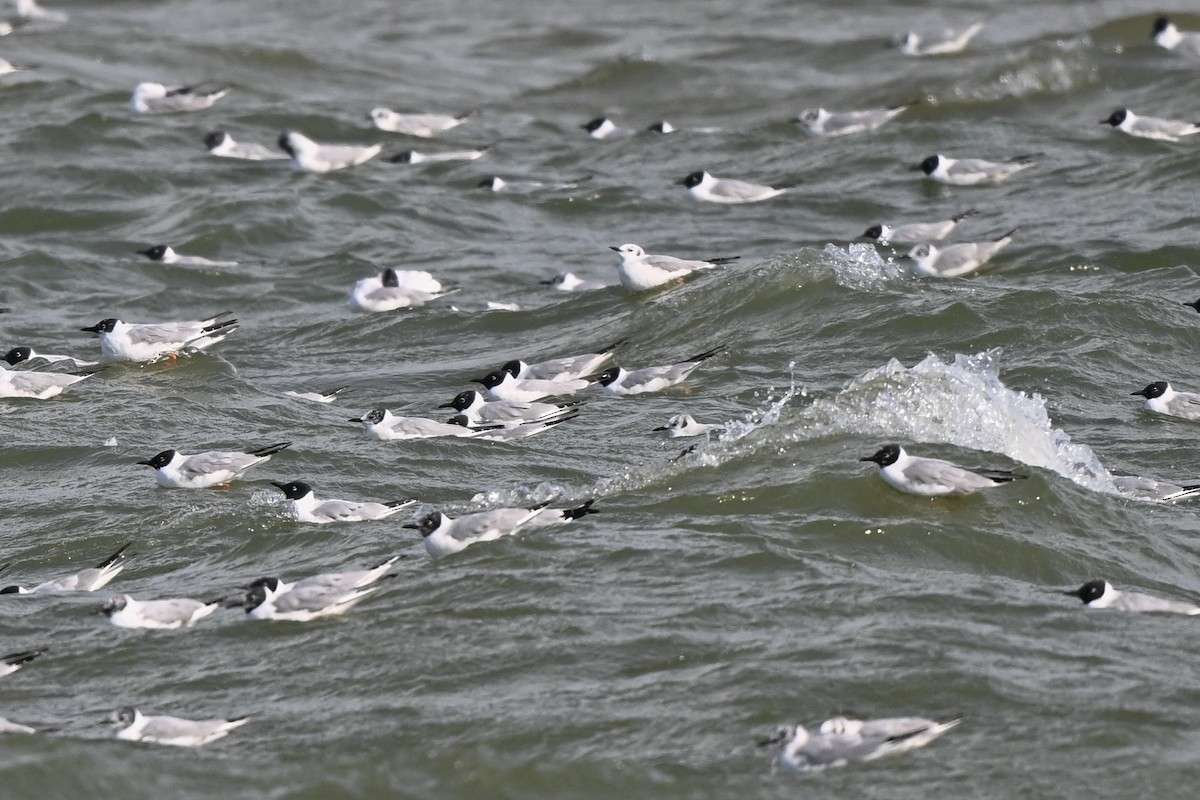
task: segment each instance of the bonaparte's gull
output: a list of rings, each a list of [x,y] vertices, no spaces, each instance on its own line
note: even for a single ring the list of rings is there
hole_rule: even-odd
[[[496,176],[491,176],[483,179],[476,185],[480,188],[487,188],[494,192],[528,193],[545,190],[559,190],[576,188],[582,184],[592,179],[592,175],[586,175],[571,181],[561,181],[557,182],[534,180],[506,180]]]
[[[938,154],[926,158],[919,164],[911,167],[911,171],[922,171],[933,180],[951,185],[962,185],[999,184],[1014,174],[1035,164],[1035,155],[1022,155],[1013,157],[1001,162],[993,162],[977,158],[955,159]]]
[[[286,590],[277,592],[260,582],[247,592],[243,604],[249,617],[254,619],[267,620],[308,621],[325,617],[339,615],[351,609],[366,597],[383,587],[377,584],[351,588],[316,583],[310,584],[297,583]]]
[[[771,738],[758,742],[759,747],[782,744],[778,757],[778,765],[792,772],[803,773],[842,766],[852,762],[867,761],[925,746],[961,722],[958,718],[944,723],[922,718],[889,718],[865,721],[833,718],[824,722],[816,734],[809,733],[803,726],[782,726]]]
[[[519,359],[511,360],[503,365],[502,369],[521,379],[568,381],[584,378],[593,373],[613,358],[616,349],[627,343],[628,339],[622,339],[600,349],[596,352],[552,359],[531,364]]]
[[[489,148],[483,147],[469,150],[445,151],[438,153],[423,153],[413,150],[406,150],[383,159],[390,163],[412,164],[475,160],[484,156]]]
[[[505,368],[488,374],[482,378],[472,381],[483,385],[490,399],[497,400],[523,402],[533,402],[546,398],[573,394],[589,386],[591,382],[583,379],[569,380],[521,379]]]
[[[647,127],[646,131],[662,134],[666,134],[676,132],[677,128],[668,121],[663,120],[658,122],[654,123]]]
[[[221,605],[221,599],[206,602],[184,598],[177,598],[147,601],[138,601],[129,595],[119,595],[108,600],[101,609],[113,625],[129,628],[164,629],[175,629],[191,626],[201,619],[214,613]]]
[[[289,503],[291,513],[300,523],[325,524],[336,522],[365,521],[384,519],[417,502],[411,499],[385,502],[360,502],[341,500],[317,500],[314,492],[310,485],[300,481],[285,483],[271,482],[283,492]]]
[[[726,204],[742,204],[763,201],[787,192],[789,187],[778,188],[766,185],[755,184],[740,180],[716,178],[705,171],[698,171],[690,174],[678,182],[687,188],[688,193],[696,200]]]
[[[666,255],[647,255],[641,246],[631,243],[627,243],[620,246],[610,246],[621,258],[618,273],[622,286],[632,291],[644,291],[682,278],[697,270],[702,270],[724,265],[736,260],[741,256],[721,257],[703,260],[688,260]]]
[[[1112,480],[1115,487],[1120,492],[1142,500],[1165,502],[1190,498],[1200,494],[1200,484],[1179,484],[1136,476],[1114,476]]]
[[[1200,132],[1200,124],[1146,116],[1140,116],[1128,109],[1118,109],[1108,117],[1100,120],[1100,124],[1107,124],[1131,136],[1162,141],[1177,142],[1181,137],[1190,136]]]
[[[445,437],[470,437],[478,435],[481,431],[425,418],[393,416],[389,409],[372,409],[360,418],[350,418],[349,422],[361,422],[367,434],[383,441],[423,439]]]
[[[875,130],[908,109],[913,104],[906,104],[886,108],[836,112],[831,112],[821,107],[805,109],[793,121],[803,126],[813,135],[824,137],[833,137]]]
[[[1200,33],[1194,32],[1181,32],[1167,16],[1160,16],[1155,23],[1152,36],[1154,42],[1159,46],[1168,50],[1191,56],[1200,56]]]
[[[873,462],[880,466],[880,476],[890,485],[903,492],[928,497],[970,494],[983,489],[1010,482],[1019,477],[1009,470],[985,468],[965,468],[944,460],[911,456],[901,446],[893,444],[883,447],[871,456],[859,459],[863,462]]]
[[[169,716],[144,716],[136,708],[122,707],[115,712],[109,721],[114,727],[122,728],[117,733],[118,739],[176,746],[197,747],[224,737],[232,730],[249,722],[248,716],[229,719],[190,720]]]
[[[1117,591],[1107,580],[1094,580],[1083,584],[1079,589],[1066,591],[1062,593],[1079,598],[1087,607],[1099,609],[1108,608],[1122,611],[1143,612],[1162,612],[1189,615],[1200,615],[1200,606],[1190,603],[1163,599],[1142,593]]]
[[[86,379],[96,373],[81,374],[83,375],[55,372],[35,372],[23,370],[10,370],[0,366],[0,398],[17,398],[46,400],[61,394],[65,388]]]
[[[260,578],[243,588],[248,591],[260,586],[265,588],[272,594],[277,596],[289,591],[298,590],[302,592],[317,590],[340,591],[344,592],[372,585],[386,578],[396,577],[395,573],[389,575],[390,568],[404,556],[392,556],[371,568],[322,573],[291,582],[286,582],[276,577],[268,577]]]
[[[489,541],[513,534],[537,518],[540,524],[565,523],[597,511],[591,507],[594,501],[589,500],[580,507],[565,510],[551,509],[544,505],[533,508],[502,508],[451,518],[438,511],[431,512],[417,522],[403,527],[420,531],[429,555],[436,558],[459,552],[476,542]]]
[[[168,264],[187,266],[216,267],[233,267],[238,266],[238,262],[232,261],[211,260],[203,257],[182,255],[178,254],[169,246],[159,244],[136,253],[145,256],[152,261]]]
[[[301,392],[290,390],[283,392],[284,395],[297,398],[325,404],[333,403],[341,393],[347,391],[350,387],[343,386],[323,391],[305,391]]]
[[[231,482],[241,478],[246,471],[269,460],[271,456],[289,447],[291,442],[284,442],[250,451],[208,451],[187,456],[174,450],[162,451],[150,459],[137,462],[138,464],[153,467],[158,485],[170,488],[204,488],[227,485]]]
[[[698,423],[690,414],[681,414],[670,417],[666,425],[654,428],[654,432],[665,431],[669,438],[690,437],[705,435],[714,431],[724,431],[726,426],[715,424]]]
[[[466,415],[473,425],[497,425],[514,426],[534,422],[546,423],[573,414],[573,408],[581,405],[583,401],[574,401],[562,404],[535,402],[487,401],[482,394],[473,390],[468,390],[461,393],[448,403],[442,404],[437,408],[452,408]]]
[[[367,312],[382,312],[405,308],[415,308],[448,294],[455,292],[456,288],[444,286],[427,271],[399,270],[387,268],[378,276],[358,281],[350,294],[349,305],[356,310]]]
[[[627,136],[631,135],[634,131],[619,127],[610,119],[604,116],[595,118],[580,126],[592,138],[601,140],[609,138]]]
[[[1147,385],[1144,389],[1131,393],[1131,396],[1140,396],[1145,398],[1144,408],[1149,411],[1161,414],[1192,420],[1200,420],[1200,394],[1174,391],[1167,381],[1159,381]]]
[[[323,173],[359,165],[376,156],[382,150],[382,144],[367,146],[337,145],[322,145],[297,132],[285,131],[279,137],[278,144],[292,159],[293,168],[300,171]]]
[[[509,442],[530,437],[541,433],[559,424],[575,419],[579,415],[577,410],[572,413],[552,419],[546,422],[530,422],[512,426],[474,424],[466,414],[457,414],[449,419],[447,423],[475,431],[476,438],[488,441]]]
[[[424,138],[429,138],[458,126],[467,120],[470,115],[456,116],[428,113],[399,113],[383,107],[378,107],[371,110],[368,118],[378,129]]]
[[[602,385],[604,393],[613,396],[625,396],[660,391],[683,382],[704,361],[723,352],[726,348],[722,345],[674,364],[649,367],[628,371],[618,366],[610,367],[593,378]]]
[[[64,12],[43,8],[36,0],[13,0],[17,17],[26,20],[37,20],[46,22],[61,23],[69,21],[69,15]]]
[[[607,288],[611,285],[602,281],[582,279],[568,271],[556,274],[554,278],[541,281],[541,285],[549,285],[560,291],[575,292],[600,290]]]
[[[30,588],[14,585],[0,588],[0,594],[41,594],[65,592],[91,592],[102,588],[115,578],[124,568],[125,551],[132,543],[127,543],[117,551],[100,562],[95,566],[70,575],[41,583]]]
[[[80,330],[96,334],[99,339],[103,360],[121,360],[139,362],[150,362],[165,357],[174,357],[185,352],[203,350],[223,340],[237,329],[238,320],[225,318],[233,313],[226,311],[203,320],[159,323],[127,323],[115,318],[107,318],[92,326]]]
[[[940,248],[931,243],[919,244],[902,257],[914,261],[914,271],[918,276],[947,278],[966,275],[980,268],[1012,241],[1012,237],[1017,229],[1013,229],[993,241],[954,244]]]
[[[871,226],[862,234],[863,238],[873,239],[882,244],[918,244],[942,240],[952,232],[963,219],[979,212],[973,208],[945,220],[929,223],[915,223],[893,226],[883,224]]]
[[[141,114],[159,114],[200,111],[208,108],[230,91],[230,87],[225,86],[211,89],[201,86],[169,87],[158,83],[144,82],[137,85],[132,95],[131,106],[133,112]]]
[[[203,142],[209,153],[214,156],[253,161],[288,159],[287,155],[273,150],[264,145],[253,143],[244,143],[236,142],[226,131],[214,131],[205,135]]]
[[[11,674],[44,654],[45,651],[41,649],[37,649],[0,656],[0,677]]]
[[[65,355],[45,354],[39,353],[27,346],[20,346],[12,349],[3,357],[3,361],[7,362],[10,366],[38,360],[42,360],[50,364],[70,361],[76,367],[95,366],[100,362],[88,361]]]
[[[983,29],[983,22],[977,22],[962,31],[947,30],[941,33],[923,36],[911,31],[902,36],[899,41],[899,46],[902,53],[909,56],[919,56],[942,55],[958,53],[964,50],[972,39]]]

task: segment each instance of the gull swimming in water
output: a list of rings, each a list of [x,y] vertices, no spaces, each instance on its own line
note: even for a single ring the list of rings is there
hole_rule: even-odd
[[[108,721],[115,727],[120,727],[116,738],[128,741],[142,741],[157,744],[190,747],[198,747],[226,736],[230,731],[249,722],[248,716],[230,719],[190,720],[169,716],[144,716],[134,707],[122,707],[116,711]]]
[[[863,462],[874,462],[880,467],[880,475],[887,483],[900,491],[926,497],[934,497],[971,494],[977,491],[1010,482],[1019,477],[1009,470],[985,468],[965,468],[944,460],[911,456],[901,446],[892,444],[883,447],[871,456],[859,459]]]
[[[925,56],[955,54],[963,51],[969,43],[983,28],[983,22],[977,22],[962,31],[946,30],[940,34],[923,36],[911,31],[905,33],[899,40],[900,51],[905,55],[918,57]]]
[[[378,107],[371,110],[368,118],[378,129],[424,138],[429,138],[458,126],[467,120],[469,115],[456,116],[428,113],[399,113],[383,107]]]
[[[778,765],[792,772],[801,773],[813,772],[854,762],[867,761],[925,746],[960,723],[960,718],[941,723],[923,718],[889,718],[863,721],[836,717],[825,721],[815,735],[799,725],[781,726],[770,738],[757,742],[760,747],[782,744],[778,757]]]
[[[200,111],[210,107],[230,91],[230,87],[224,86],[210,90],[200,86],[169,87],[158,83],[144,82],[137,85],[132,95],[131,104],[132,112],[140,114],[163,114]]]
[[[1077,597],[1089,608],[1101,609],[1110,608],[1115,610],[1137,612],[1160,612],[1190,615],[1200,615],[1200,606],[1192,603],[1162,599],[1142,593],[1117,591],[1107,580],[1093,580],[1082,585],[1079,589],[1064,591],[1065,595]]]

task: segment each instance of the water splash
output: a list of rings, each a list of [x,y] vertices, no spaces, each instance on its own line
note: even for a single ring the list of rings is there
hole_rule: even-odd
[[[844,249],[833,244],[827,244],[822,252],[826,259],[825,264],[832,269],[835,280],[841,287],[859,290],[881,290],[888,282],[906,277],[910,274],[893,257],[883,258],[873,244],[853,243]]]

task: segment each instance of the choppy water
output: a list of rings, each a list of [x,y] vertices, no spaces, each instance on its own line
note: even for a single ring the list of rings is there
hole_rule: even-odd
[[[0,740],[0,794],[7,797],[687,797],[1070,797],[1191,796],[1197,781],[1200,638],[1191,619],[1094,613],[1053,592],[1095,577],[1177,598],[1200,597],[1195,508],[1137,503],[1113,493],[1111,474],[1198,479],[1195,424],[1147,416],[1128,393],[1160,378],[1194,391],[1198,317],[1178,301],[1195,299],[1197,146],[1136,141],[1095,123],[1116,107],[1195,120],[1200,66],[1150,45],[1151,10],[1136,3],[530,3],[220,3],[60,3],[71,23],[32,26],[0,40],[0,57],[40,68],[0,79],[0,258],[3,343],[89,356],[99,350],[78,328],[108,316],[157,321],[235,309],[244,328],[209,356],[141,368],[118,365],[51,403],[4,401],[0,545],[5,581],[34,581],[90,563],[131,539],[135,555],[110,589],[143,597],[221,594],[263,573],[306,574],[406,554],[398,581],[343,619],[304,625],[251,623],[228,611],[182,634],[116,630],[94,613],[106,595],[8,599],[0,610],[0,653],[47,645],[50,655],[0,683],[0,715],[57,733]],[[422,415],[507,358],[580,353],[625,336],[622,363],[664,363],[725,342],[730,351],[665,396],[592,400],[579,420],[514,447],[467,441],[376,443],[344,420],[377,405]],[[602,513],[570,527],[479,546],[433,565],[412,533],[394,522],[312,528],[290,523],[265,479],[306,479],[328,496],[412,497],[455,512],[499,503],[596,498]],[[962,727],[924,751],[802,781],[776,774],[752,742],[783,721],[814,723],[834,714],[965,716]],[[420,168],[377,163],[321,177],[207,157],[199,139],[217,126],[244,140],[270,142],[286,126],[328,141],[387,142],[389,150],[494,144],[481,162]],[[886,251],[851,243],[870,223],[940,218],[974,206],[982,212],[958,229],[963,239],[1021,229],[992,269],[967,280],[912,279]],[[982,497],[932,502],[896,493],[856,460],[895,439],[924,454],[1023,469],[1031,478]],[[615,243],[685,256],[742,254],[741,262],[664,293],[560,295],[537,284],[562,269],[615,281]],[[135,462],[160,450],[260,445],[287,438],[296,444],[231,492],[165,491]],[[253,723],[197,753],[123,744],[95,722],[120,704],[189,717],[253,714]],[[464,288],[451,299],[410,313],[355,316],[344,303],[352,283],[386,266],[425,269]],[[906,169],[937,150],[953,155],[1043,154],[1038,165],[1000,188],[940,188]],[[231,81],[236,90],[204,114],[131,119],[127,96],[137,81]],[[872,135],[811,140],[786,120],[806,106],[867,107],[918,98],[925,102]],[[803,180],[798,191],[763,204],[725,207],[693,203],[672,182],[699,168],[761,182]],[[431,144],[373,131],[363,117],[374,106],[477,112],[470,122]],[[988,22],[966,55],[907,61],[884,45],[895,32]],[[731,433],[687,456],[649,431],[677,411],[733,424]],[[595,175],[581,190],[512,197],[474,188],[487,175],[557,179]],[[600,112],[638,128],[665,117],[685,131],[596,143],[577,127]],[[185,253],[247,262],[222,272],[149,264],[131,252],[162,241]],[[282,397],[281,392],[347,384],[354,390],[330,408]],[[487,300],[520,303],[522,312],[480,312]],[[1200,29],[1181,4],[1180,27]]]

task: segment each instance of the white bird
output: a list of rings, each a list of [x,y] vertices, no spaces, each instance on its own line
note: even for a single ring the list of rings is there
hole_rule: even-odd
[[[277,577],[266,577],[258,579],[245,588],[248,591],[263,586],[271,596],[277,597],[287,592],[297,590],[303,593],[315,591],[332,591],[347,592],[373,585],[386,578],[397,577],[389,572],[390,568],[398,561],[407,556],[392,556],[379,564],[367,569],[348,570],[337,572],[321,573],[292,582],[286,582]]]
[[[810,733],[802,726],[782,726],[771,738],[758,742],[759,747],[782,744],[778,757],[778,765],[792,772],[803,773],[843,766],[851,762],[868,761],[925,746],[961,722],[959,718],[942,723],[922,718],[889,718],[874,720],[852,720],[838,717],[826,720],[815,734]]]
[[[491,176],[483,179],[476,185],[480,188],[487,188],[494,192],[528,193],[546,190],[559,190],[576,188],[581,184],[591,180],[592,175],[586,175],[571,181],[561,181],[557,182],[534,180],[506,180],[496,176]]]
[[[368,117],[376,127],[384,131],[400,133],[423,138],[429,138],[458,126],[467,120],[469,115],[456,116],[430,113],[399,113],[383,107],[378,107],[371,110]]]
[[[1158,381],[1150,384],[1140,391],[1131,393],[1131,396],[1141,396],[1145,398],[1144,408],[1149,411],[1190,420],[1200,420],[1200,394],[1174,391],[1167,381]]]
[[[549,285],[560,291],[573,292],[591,291],[605,289],[611,285],[602,281],[582,279],[571,272],[567,271],[556,274],[554,278],[541,281],[541,285]]]
[[[324,391],[307,391],[301,392],[290,390],[283,392],[284,395],[300,399],[326,404],[333,403],[341,393],[347,391],[349,387],[343,386]]]
[[[203,350],[223,340],[237,329],[238,321],[234,319],[224,319],[233,313],[226,311],[203,320],[159,323],[126,323],[116,318],[107,318],[93,326],[80,329],[98,335],[103,361],[119,360],[139,362],[150,362],[166,357],[173,358],[183,353]]]
[[[888,484],[903,492],[926,497],[936,497],[952,495],[966,495],[984,489],[1010,482],[1019,476],[1008,470],[984,468],[965,468],[944,460],[911,456],[901,446],[892,444],[883,447],[871,456],[858,461],[876,463],[880,468],[880,475]]]
[[[952,232],[963,219],[978,213],[977,209],[972,208],[947,220],[928,223],[915,223],[893,226],[885,224],[874,225],[863,232],[862,238],[873,239],[882,244],[918,244],[942,240]]]
[[[39,5],[36,0],[14,0],[15,13],[19,19],[36,20],[47,22],[62,23],[69,21],[69,15],[64,12],[46,9]]]
[[[221,605],[221,599],[205,602],[184,598],[179,598],[145,601],[138,601],[128,594],[113,597],[105,603],[101,610],[115,626],[129,628],[160,629],[176,629],[191,626],[201,619],[214,613]]]
[[[983,29],[983,22],[976,22],[964,30],[960,31],[947,30],[938,35],[922,36],[910,31],[900,38],[899,45],[902,53],[909,56],[919,56],[942,55],[958,53],[964,50],[972,39]]]
[[[382,144],[367,146],[339,145],[322,145],[294,131],[285,131],[279,137],[278,144],[292,159],[293,168],[300,171],[323,173],[362,164],[376,156],[382,150]]]
[[[253,143],[240,143],[236,141],[225,131],[214,131],[206,134],[203,141],[210,155],[235,159],[256,161],[267,160],[283,160],[289,157],[285,154],[277,152],[264,145]]]
[[[665,431],[669,438],[690,437],[705,435],[715,431],[721,432],[727,429],[724,425],[699,423],[689,414],[678,414],[670,417],[666,425],[654,428],[654,432]]]
[[[1114,487],[1120,492],[1131,496],[1137,499],[1159,502],[1166,502],[1190,498],[1200,494],[1200,484],[1179,484],[1142,477],[1134,476],[1113,476]]]
[[[591,138],[600,140],[627,136],[631,135],[634,131],[619,127],[610,119],[604,116],[595,118],[580,126]]]
[[[584,401],[574,401],[563,404],[556,404],[537,402],[486,401],[482,394],[473,390],[468,390],[461,393],[448,403],[442,404],[437,408],[452,408],[466,415],[473,426],[490,425],[516,426],[532,422],[548,423],[574,413],[573,408],[581,405]]]
[[[790,187],[777,188],[772,186],[755,184],[739,180],[715,178],[705,171],[696,171],[683,178],[679,183],[687,188],[688,193],[696,200],[726,204],[739,204],[763,201],[787,192]]]
[[[44,654],[45,651],[40,649],[26,651],[0,656],[0,677],[11,674]]]
[[[674,364],[644,368],[628,371],[618,366],[610,367],[593,378],[602,385],[604,393],[613,396],[626,396],[660,391],[683,382],[704,361],[724,351],[724,346],[722,345]]]
[[[464,414],[456,414],[448,420],[448,424],[459,426],[474,431],[477,438],[488,441],[509,442],[539,434],[561,423],[575,419],[578,415],[577,411],[570,414],[555,418],[547,422],[530,422],[512,426],[496,425],[476,425]]]
[[[239,262],[231,261],[211,260],[203,257],[182,255],[178,254],[169,246],[160,244],[137,252],[137,254],[145,256],[152,261],[183,266],[220,267],[237,267]]]
[[[583,379],[565,380],[552,380],[527,378],[521,379],[507,369],[502,369],[491,373],[480,379],[471,381],[483,385],[490,399],[500,401],[533,402],[550,397],[571,395],[591,385],[591,381]]]
[[[272,481],[272,485],[280,489],[288,500],[291,513],[300,523],[325,524],[337,522],[368,521],[384,519],[417,502],[411,499],[399,501],[377,502],[360,502],[341,500],[318,500],[311,486],[304,482],[281,483]]]
[[[477,435],[482,431],[426,418],[393,416],[389,409],[374,409],[359,418],[350,418],[349,421],[362,423],[367,434],[381,441],[408,440],[447,437],[469,438]]]
[[[269,460],[271,456],[289,447],[291,442],[284,442],[251,451],[208,451],[187,456],[174,450],[162,451],[150,459],[136,462],[154,469],[157,482],[166,488],[206,488],[216,486],[226,486],[234,480],[240,479],[246,471]]]
[[[622,339],[600,349],[598,352],[557,358],[531,364],[519,359],[507,361],[501,368],[521,379],[530,379],[560,381],[569,381],[583,378],[594,373],[614,357],[616,349],[627,343],[628,339]]]
[[[1159,46],[1170,51],[1190,56],[1200,56],[1200,33],[1192,32],[1182,32],[1165,16],[1161,16],[1156,20],[1153,32],[1153,41]]]
[[[75,374],[50,372],[35,372],[23,370],[10,370],[0,366],[0,398],[14,398],[46,400],[61,394],[65,388],[86,379],[97,373],[79,375]]]
[[[132,543],[128,543],[95,566],[70,575],[41,583],[30,588],[14,585],[0,588],[0,594],[41,594],[67,592],[91,592],[102,588],[114,579],[124,568],[125,551]]]
[[[133,112],[141,114],[158,114],[200,111],[208,108],[230,91],[230,87],[223,87],[212,89],[196,86],[169,87],[158,83],[144,82],[137,85],[132,95],[131,106]]]
[[[1200,606],[1192,603],[1162,599],[1142,593],[1117,591],[1107,580],[1093,580],[1082,585],[1079,589],[1064,591],[1063,594],[1079,598],[1089,608],[1101,609],[1108,608],[1122,611],[1141,612],[1162,612],[1189,615],[1200,615]]]
[[[27,71],[26,68],[18,67],[0,57],[0,76],[2,76],[19,72]]]
[[[1100,124],[1108,124],[1131,136],[1161,141],[1176,142],[1183,137],[1200,133],[1200,124],[1138,115],[1128,109],[1118,109],[1105,119],[1100,120]]]
[[[1014,174],[1035,164],[1035,155],[1022,155],[1013,157],[1001,162],[993,162],[981,159],[953,159],[937,153],[926,158],[919,164],[911,167],[911,171],[923,171],[929,178],[942,183],[961,186],[987,184],[999,184]]]
[[[438,558],[458,552],[477,542],[489,541],[513,534],[536,519],[542,524],[566,523],[592,513],[599,513],[591,507],[594,501],[590,500],[577,508],[561,510],[548,508],[546,504],[533,508],[502,508],[451,518],[438,511],[431,512],[415,523],[402,526],[420,531],[427,551],[431,557]]]
[[[864,132],[873,131],[911,107],[911,103],[887,108],[836,112],[831,112],[821,107],[805,109],[795,118],[795,122],[802,125],[813,135],[824,137],[834,137]]]
[[[109,721],[115,727],[121,728],[116,735],[119,740],[138,741],[166,745],[190,747],[202,746],[225,736],[234,729],[249,722],[249,716],[230,719],[190,720],[169,716],[144,716],[136,708],[122,707],[116,711]]]
[[[0,716],[0,734],[9,733],[18,733],[29,734],[36,733],[35,729],[31,727],[12,722]]]
[[[438,153],[423,153],[413,150],[406,150],[384,159],[387,163],[396,163],[413,164],[458,161],[469,161],[478,159],[485,155],[489,148],[483,147],[474,149],[451,151],[445,151]]]
[[[668,121],[664,120],[649,125],[646,130],[653,133],[666,134],[676,132],[678,129]]]
[[[366,312],[382,312],[405,308],[414,308],[456,291],[457,288],[445,287],[428,272],[396,269],[384,269],[380,275],[358,281],[350,294],[349,304],[353,309]]]
[[[930,243],[918,245],[910,250],[903,258],[914,260],[914,273],[920,276],[946,278],[964,276],[980,268],[1012,241],[1016,228],[994,240],[983,242],[955,244],[940,248]]]
[[[726,265],[740,258],[740,256],[722,257],[700,260],[688,260],[666,255],[649,255],[637,244],[627,243],[620,246],[610,246],[622,259],[617,271],[622,286],[631,291],[642,291],[654,288],[682,278],[698,270],[703,270]]]
[[[50,364],[59,363],[65,361],[70,361],[74,367],[81,367],[96,366],[100,362],[88,361],[71,356],[39,353],[27,346],[20,346],[12,349],[1,359],[11,366],[38,360],[42,360]]]
[[[336,583],[308,582],[301,581],[276,591],[272,591],[270,582],[258,581],[247,592],[243,604],[249,618],[262,620],[306,621],[345,613],[371,594],[379,590],[382,586],[364,584],[358,587],[345,587]]]

